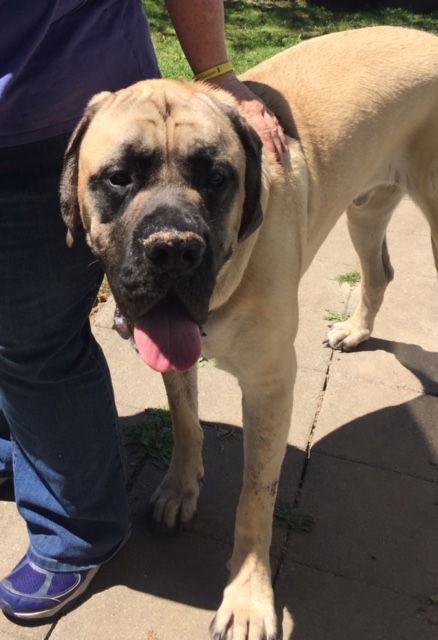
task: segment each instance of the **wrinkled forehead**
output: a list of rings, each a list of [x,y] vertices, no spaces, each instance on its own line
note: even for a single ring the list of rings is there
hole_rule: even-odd
[[[216,146],[224,153],[233,153],[236,142],[231,124],[217,101],[207,95],[191,90],[182,83],[160,85],[160,81],[145,81],[111,96],[96,113],[84,138],[81,149],[81,155],[91,172],[104,162],[117,157],[120,150],[130,144],[152,151],[159,150],[165,157],[174,154],[188,153],[201,144]]]

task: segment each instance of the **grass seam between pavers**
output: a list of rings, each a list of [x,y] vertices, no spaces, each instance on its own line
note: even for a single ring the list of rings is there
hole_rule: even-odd
[[[293,508],[298,508],[306,476],[311,454],[311,447],[314,433],[324,400],[329,380],[330,372],[334,357],[334,350],[332,350],[327,365],[324,379],[321,390],[319,394],[318,400],[308,438],[303,462],[300,477],[293,504]],[[272,579],[274,589],[279,576],[280,572],[285,560],[289,543],[293,532],[291,527],[287,527],[281,546],[277,567]]]

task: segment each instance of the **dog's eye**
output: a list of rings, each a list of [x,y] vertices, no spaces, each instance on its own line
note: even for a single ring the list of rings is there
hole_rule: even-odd
[[[213,171],[208,174],[206,181],[208,187],[217,187],[221,186],[225,183],[226,179],[226,175],[224,172],[220,171]]]
[[[109,175],[108,180],[111,186],[116,187],[125,187],[129,186],[132,182],[132,177],[128,172],[124,171],[117,171]]]

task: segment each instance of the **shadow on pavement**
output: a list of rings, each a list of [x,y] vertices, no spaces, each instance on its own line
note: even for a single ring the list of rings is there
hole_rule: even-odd
[[[393,354],[401,364],[415,375],[422,385],[425,394],[438,396],[438,353],[427,351],[417,345],[397,342],[372,337],[361,345],[358,350],[363,351],[371,351],[382,350]]]
[[[420,347],[373,338],[361,349],[369,351],[383,349],[394,354],[401,364],[417,376],[428,395],[421,395],[408,402],[375,411],[344,424],[315,444],[308,461],[302,451],[289,446],[283,469],[279,498],[292,504],[298,496],[300,508],[316,520],[312,533],[295,533],[275,525],[271,556],[278,606],[285,623],[284,640],[408,640],[432,638],[438,624],[437,607],[426,606],[427,598],[438,592],[438,431],[436,423],[438,412],[438,389],[437,354],[423,351]],[[242,437],[240,429],[224,425],[205,425],[206,476],[194,528],[178,537],[155,538],[149,531],[146,520],[147,501],[165,471],[146,461],[137,471],[131,494],[134,524],[133,535],[126,546],[108,566],[102,568],[91,591],[98,592],[117,584],[164,599],[214,611],[219,605],[227,576],[226,563],[231,553],[234,515],[241,483],[242,457]],[[129,421],[142,419],[140,415],[130,417]]]

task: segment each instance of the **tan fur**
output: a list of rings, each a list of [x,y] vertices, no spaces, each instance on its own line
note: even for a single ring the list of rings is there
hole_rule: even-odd
[[[385,241],[385,230],[392,211],[403,193],[410,193],[430,222],[436,257],[438,240],[438,37],[416,31],[386,26],[320,37],[283,52],[246,73],[242,76],[278,115],[291,139],[281,167],[271,154],[265,153],[262,171],[263,225],[243,242],[236,242],[243,194],[234,200],[224,240],[233,252],[219,274],[210,304],[210,315],[205,326],[204,355],[216,358],[217,364],[238,377],[243,396],[245,459],[243,485],[236,516],[235,542],[224,599],[210,628],[214,640],[256,640],[276,638],[276,623],[269,565],[272,514],[289,425],[296,365],[293,343],[298,323],[297,291],[299,280],[338,217],[346,210],[352,238],[363,267],[362,301],[350,320],[334,326],[327,339],[332,347],[351,348],[368,337],[392,272]],[[234,105],[231,97],[205,86],[161,82],[141,83],[113,97],[102,97],[108,108],[98,112],[82,142],[79,187],[83,219],[91,245],[108,233],[87,205],[87,178],[113,151],[112,131],[115,126],[121,143],[145,130],[171,156],[172,150],[189,142],[194,133],[218,144],[233,161],[243,181],[245,157],[215,99]],[[152,499],[155,521],[172,528],[177,518],[188,522],[195,512],[203,470],[201,453],[202,435],[197,415],[196,370],[184,374],[170,373],[164,376],[174,423],[175,448],[169,472]],[[132,217],[141,215],[140,202]],[[175,171],[169,159],[168,175]],[[138,98],[143,91],[146,97],[142,103]]]

